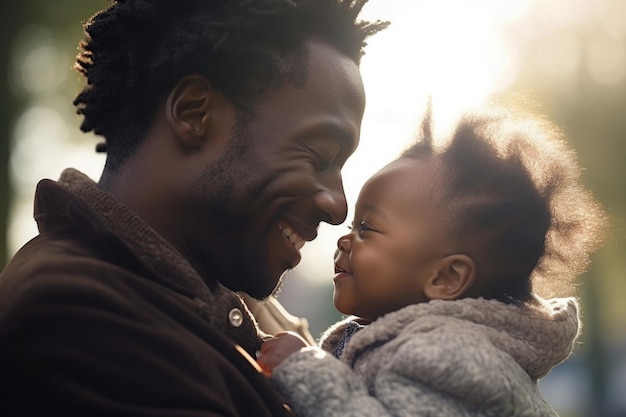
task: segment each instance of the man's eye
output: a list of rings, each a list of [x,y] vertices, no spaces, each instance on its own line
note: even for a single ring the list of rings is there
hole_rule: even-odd
[[[317,171],[324,171],[330,168],[336,161],[337,155],[337,151],[334,147],[324,146],[314,143],[308,143],[304,145],[310,155],[312,164]]]
[[[324,171],[328,169],[331,165],[332,164],[332,160],[327,159],[316,153],[315,158],[315,164],[316,168],[320,171]]]
[[[323,154],[314,150],[311,150],[313,155],[313,163],[315,167],[318,171],[324,171],[328,169],[332,164],[335,158]]]

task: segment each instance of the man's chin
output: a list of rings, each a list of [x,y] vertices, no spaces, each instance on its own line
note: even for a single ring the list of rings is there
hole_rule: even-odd
[[[238,288],[228,288],[236,292],[243,292],[247,294],[251,297],[257,300],[262,301],[271,296],[277,296],[283,285],[284,272],[277,280],[266,277],[262,280],[258,275],[241,284]]]

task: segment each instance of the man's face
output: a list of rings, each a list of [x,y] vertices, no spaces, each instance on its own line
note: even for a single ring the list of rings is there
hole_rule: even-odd
[[[233,290],[244,291],[257,298],[267,296],[276,288],[283,273],[297,265],[301,258],[300,250],[305,242],[315,239],[320,221],[337,224],[345,220],[347,209],[340,170],[358,144],[365,101],[362,83],[357,64],[327,45],[311,42],[309,46],[307,78],[303,86],[288,83],[268,92],[255,108],[253,119],[237,127],[228,146],[218,161],[210,165],[194,182],[186,234],[187,251],[216,279]]]

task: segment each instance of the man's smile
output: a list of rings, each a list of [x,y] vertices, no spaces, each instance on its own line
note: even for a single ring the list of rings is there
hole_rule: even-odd
[[[282,233],[284,237],[290,241],[296,249],[299,252],[306,242],[306,240],[296,231],[292,227],[284,225],[279,222],[278,226]]]

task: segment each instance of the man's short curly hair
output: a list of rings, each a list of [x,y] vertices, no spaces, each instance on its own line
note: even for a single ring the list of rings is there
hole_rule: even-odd
[[[241,111],[246,112],[267,89],[285,82],[301,69],[305,40],[318,40],[328,44],[359,64],[367,37],[385,27],[388,23],[356,21],[366,0],[117,0],[107,8],[97,13],[84,25],[85,39],[81,41],[75,67],[86,79],[86,86],[73,101],[78,113],[84,117],[80,130],[104,136],[107,144],[99,150],[117,153],[118,159],[130,153],[146,132],[159,102],[180,79],[191,73],[202,74]]]
[[[443,162],[445,171],[441,176],[439,202],[446,216],[450,235],[459,241],[476,263],[479,278],[489,285],[483,296],[504,301],[525,301],[531,299],[533,293],[546,297],[572,295],[574,279],[589,266],[590,256],[602,241],[606,228],[605,213],[579,179],[581,170],[575,152],[562,137],[562,132],[544,118],[501,107],[465,114],[448,141],[435,142],[432,135],[430,109],[422,123],[421,139],[401,156],[416,159],[434,157]]]

